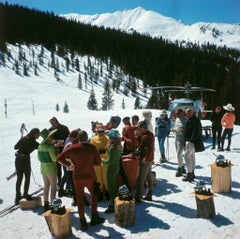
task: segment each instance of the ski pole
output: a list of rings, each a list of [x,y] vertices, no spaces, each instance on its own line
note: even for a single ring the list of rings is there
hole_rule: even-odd
[[[169,137],[167,135],[167,159],[169,162]]]
[[[17,172],[16,171],[14,172],[8,176],[6,177],[7,181],[8,181],[14,177],[16,176]]]
[[[40,187],[42,186],[36,182],[35,177],[33,173],[33,170],[31,169],[32,174],[33,178],[33,180],[35,184],[36,185]]]

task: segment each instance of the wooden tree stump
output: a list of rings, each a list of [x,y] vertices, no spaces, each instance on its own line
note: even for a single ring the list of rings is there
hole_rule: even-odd
[[[210,165],[211,167],[211,175],[212,187],[212,191],[218,193],[230,193],[231,191],[231,166],[224,167],[218,167],[215,163]]]
[[[133,200],[128,201],[126,200],[120,200],[119,197],[116,197],[115,200],[115,210],[115,214],[114,216],[116,225],[121,226],[130,226],[134,224],[135,220],[135,201]]]
[[[32,200],[27,200],[24,198],[19,201],[20,208],[24,210],[27,209],[32,209],[37,208],[42,206],[42,202],[41,197],[32,197]]]
[[[213,196],[208,196],[196,194],[195,195],[197,207],[197,212],[199,217],[204,218],[210,218],[214,216],[215,216],[215,208],[214,203]]]
[[[46,211],[43,215],[44,216],[50,231],[55,237],[59,239],[66,238],[72,235],[71,223],[70,222],[69,211],[72,209],[66,209],[66,213],[62,215],[55,214],[51,213],[51,210]]]

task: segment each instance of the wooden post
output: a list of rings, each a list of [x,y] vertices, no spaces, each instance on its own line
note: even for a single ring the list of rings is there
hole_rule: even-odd
[[[215,196],[208,196],[197,194],[195,194],[196,201],[197,207],[197,212],[199,217],[204,218],[210,218],[214,216],[215,216],[215,208],[213,198]]]
[[[211,175],[212,187],[212,191],[218,193],[230,193],[231,191],[231,165],[226,167],[218,167],[215,163],[210,165],[211,167]]]
[[[44,216],[50,231],[55,237],[59,239],[66,238],[72,235],[71,223],[70,222],[69,211],[72,209],[66,209],[66,213],[62,215],[55,214],[51,213],[51,210],[46,211],[43,215]]]
[[[126,200],[120,200],[118,196],[117,198],[116,196],[114,205],[115,209],[115,214],[114,216],[116,225],[121,226],[130,226],[134,224],[135,220],[135,201],[133,200],[128,201]]]
[[[42,206],[42,202],[41,197],[32,197],[32,200],[27,200],[24,198],[19,201],[20,208],[24,210],[25,209],[32,209],[37,208]]]

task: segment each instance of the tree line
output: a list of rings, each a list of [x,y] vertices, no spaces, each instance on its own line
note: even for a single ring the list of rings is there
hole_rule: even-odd
[[[146,86],[177,85],[184,85],[187,81],[194,86],[198,86],[216,89],[215,95],[205,94],[204,98],[211,108],[217,104],[221,105],[231,103],[239,111],[240,94],[237,92],[240,87],[240,50],[232,49],[225,47],[218,47],[211,44],[201,45],[190,43],[176,41],[174,43],[161,38],[153,38],[147,35],[142,35],[136,32],[129,34],[124,32],[103,27],[98,27],[79,23],[75,20],[67,20],[61,17],[55,15],[51,12],[45,12],[20,6],[0,3],[0,50],[4,52],[7,43],[41,44],[51,51],[57,45],[63,49],[66,48],[71,52],[77,52],[83,55],[89,55],[103,60],[110,59],[112,64],[120,66],[125,72],[133,77],[133,79],[138,78],[142,80]],[[153,103],[149,102],[149,107],[155,108],[160,106],[152,99]],[[179,93],[175,93],[171,95],[172,98],[179,97]],[[167,101],[163,103],[160,107],[166,107]],[[155,97],[156,101],[160,97]]]

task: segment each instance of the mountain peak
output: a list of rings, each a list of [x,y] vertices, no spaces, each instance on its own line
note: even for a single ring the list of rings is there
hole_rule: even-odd
[[[230,48],[240,49],[240,28],[240,24],[231,24],[215,23],[201,22],[190,25],[186,25],[179,21],[173,18],[164,16],[151,10],[146,10],[140,6],[133,9],[128,9],[111,13],[107,13],[91,15],[82,15],[75,13],[59,15],[67,19],[74,19],[80,22],[97,26],[103,26],[109,28],[125,31],[130,33],[135,31],[141,34],[146,34],[153,37],[160,37],[175,42],[175,41],[182,42],[189,42],[201,44],[208,44],[206,43],[214,44],[218,46],[226,46]]]

